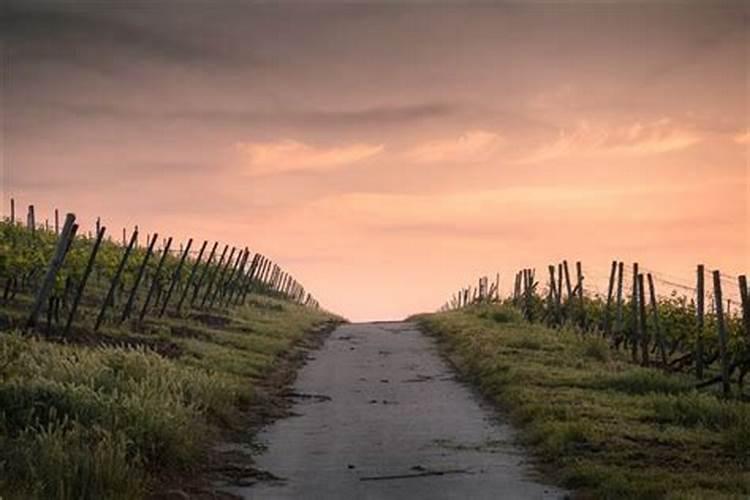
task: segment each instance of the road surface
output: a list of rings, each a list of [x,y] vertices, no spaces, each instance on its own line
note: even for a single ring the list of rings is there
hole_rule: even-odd
[[[257,439],[268,448],[255,457],[257,467],[279,478],[243,488],[229,488],[230,492],[251,499],[301,498],[320,499],[543,499],[565,498],[565,492],[548,485],[534,473],[525,453],[514,445],[514,432],[471,388],[455,380],[453,372],[439,355],[434,340],[420,332],[413,323],[348,324],[339,327],[301,370],[294,388],[294,416],[277,421],[259,434]]]

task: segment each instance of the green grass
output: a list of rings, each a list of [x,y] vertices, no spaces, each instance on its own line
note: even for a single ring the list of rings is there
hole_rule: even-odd
[[[51,498],[68,499],[139,498],[146,494],[153,479],[162,471],[183,469],[200,456],[217,425],[231,423],[238,413],[238,405],[253,398],[253,385],[271,370],[276,360],[315,325],[330,319],[330,315],[281,300],[253,294],[248,305],[228,313],[148,321],[138,334],[110,326],[106,332],[115,343],[120,336],[129,346],[60,344],[11,332],[0,332],[0,499]],[[148,344],[160,342],[170,346],[170,355],[161,355],[138,343]]]
[[[543,469],[548,471],[564,485],[586,498],[696,498],[748,498],[750,494],[750,403],[735,400],[723,400],[710,391],[696,392],[691,378],[636,366],[628,362],[627,355],[612,351],[606,342],[592,335],[582,336],[572,330],[554,330],[524,322],[515,310],[504,306],[485,305],[417,317],[424,328],[438,337],[446,353],[459,370],[508,413],[522,431],[522,439],[535,453]]]

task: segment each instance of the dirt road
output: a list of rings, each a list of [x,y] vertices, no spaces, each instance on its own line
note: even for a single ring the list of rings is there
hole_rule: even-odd
[[[420,332],[410,323],[347,324],[338,328],[301,371],[294,387],[295,416],[277,421],[257,437],[268,448],[256,458],[257,466],[281,479],[277,481],[265,481],[246,488],[233,488],[231,492],[246,498],[387,499],[522,499],[563,498],[565,493],[536,479],[524,453],[513,444],[514,433],[470,388],[454,379],[453,373],[438,353],[433,340]]]

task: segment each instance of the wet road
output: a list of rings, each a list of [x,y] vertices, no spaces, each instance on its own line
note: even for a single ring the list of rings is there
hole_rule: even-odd
[[[496,416],[470,388],[456,381],[450,369],[438,353],[434,341],[420,332],[411,323],[369,323],[344,325],[338,328],[301,371],[294,387],[296,403],[292,409],[296,416],[277,421],[259,434],[258,439],[268,448],[255,458],[258,467],[283,479],[228,490],[245,498],[261,499],[290,498],[330,499],[548,499],[564,497],[564,493],[535,478],[523,452],[513,445],[513,430]]]

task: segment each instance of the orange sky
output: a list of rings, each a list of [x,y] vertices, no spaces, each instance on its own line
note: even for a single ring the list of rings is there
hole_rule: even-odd
[[[388,319],[438,307],[453,291],[478,275],[500,272],[503,291],[510,287],[513,274],[520,266],[545,266],[560,259],[582,260],[593,285],[605,279],[611,259],[632,260],[690,282],[697,262],[736,275],[750,270],[749,167],[748,7],[741,2],[500,3],[490,7],[460,1],[449,5],[222,5],[160,1],[140,4],[83,3],[64,7],[50,2],[12,2],[2,28],[1,185],[5,214],[11,195],[21,204],[35,203],[43,215],[55,207],[76,212],[86,225],[99,215],[117,232],[136,223],[145,231],[248,245],[273,257],[313,291],[324,306],[353,319]]]

